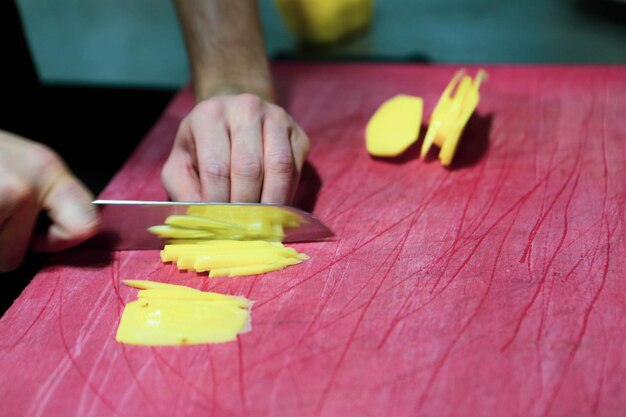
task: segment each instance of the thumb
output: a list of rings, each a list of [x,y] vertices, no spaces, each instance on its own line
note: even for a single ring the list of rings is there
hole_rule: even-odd
[[[50,252],[59,251],[74,246],[86,240],[96,234],[100,224],[98,212],[91,202],[93,199],[91,193],[69,172],[65,171],[56,177],[50,185],[49,190],[44,196],[42,207],[47,213],[51,221],[51,225],[33,240],[33,250]]]

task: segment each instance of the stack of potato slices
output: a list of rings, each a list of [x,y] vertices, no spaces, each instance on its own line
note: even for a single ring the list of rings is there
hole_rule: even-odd
[[[161,253],[162,262],[174,262],[179,269],[198,272],[209,272],[210,277],[253,275],[279,270],[307,259],[307,255],[299,253],[294,249],[285,247],[281,242],[285,235],[285,228],[296,227],[302,224],[302,219],[295,213],[276,206],[259,206],[237,205],[229,206],[227,210],[221,205],[212,206],[191,206],[186,215],[173,215],[166,218],[165,225],[153,226],[149,230],[161,237],[169,239]]]
[[[464,70],[460,70],[455,75],[444,91],[433,111],[421,150],[421,157],[425,158],[433,144],[439,147],[439,160],[443,166],[450,166],[456,152],[462,132],[476,108],[480,99],[479,90],[481,83],[485,80],[487,75],[485,71],[479,70],[474,79],[465,74]],[[418,140],[422,121],[423,105],[422,98],[408,95],[397,95],[383,103],[370,119],[366,128],[366,149],[371,155],[379,157],[394,157],[400,155]]]
[[[243,297],[201,291],[188,287],[150,281],[128,280],[123,284],[139,289],[138,299],[126,304],[116,336],[118,342],[126,344],[149,346],[185,345],[211,343],[221,343],[235,340],[237,336],[250,330],[250,313],[252,302]]]

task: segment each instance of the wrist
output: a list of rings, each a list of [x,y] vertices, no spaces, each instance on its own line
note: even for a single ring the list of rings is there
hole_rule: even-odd
[[[249,83],[245,84],[241,83],[236,83],[224,82],[222,83],[205,83],[207,84],[197,83],[194,87],[195,96],[197,102],[209,99],[213,97],[244,94],[246,93],[253,94],[268,102],[275,103],[275,94],[272,86],[264,83]]]

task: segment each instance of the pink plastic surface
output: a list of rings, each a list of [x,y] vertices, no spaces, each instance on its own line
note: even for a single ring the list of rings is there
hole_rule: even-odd
[[[482,89],[482,100],[465,133],[454,170],[443,169],[436,160],[420,161],[417,146],[393,161],[370,158],[364,148],[364,125],[380,103],[398,93],[421,95],[425,100],[427,116],[456,68],[443,66],[278,64],[273,68],[282,102],[309,133],[313,146],[298,202],[324,220],[336,231],[336,241],[296,245],[312,259],[283,271],[255,277],[209,279],[206,275],[182,272],[160,262],[157,252],[100,253],[80,250],[59,254],[32,282],[0,321],[0,415],[5,416],[407,416],[626,416],[626,232],[626,67],[487,67],[490,77]],[[124,304],[136,297],[136,290],[120,285],[120,279],[151,279],[244,296],[255,300],[252,331],[229,344],[162,348],[123,346],[113,338]],[[165,199],[158,176],[180,120],[193,105],[189,91],[182,91],[100,198]]]

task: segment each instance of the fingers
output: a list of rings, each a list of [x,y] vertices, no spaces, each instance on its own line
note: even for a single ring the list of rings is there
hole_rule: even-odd
[[[298,183],[301,170],[308,153],[309,143],[307,136],[282,108],[263,101],[258,97],[250,94],[243,95],[216,97],[198,104],[181,124],[173,149],[162,171],[162,182],[173,200],[240,202],[287,203],[291,201]]]
[[[310,148],[310,144],[308,136],[300,126],[295,123],[290,136],[290,142],[294,158],[295,169],[294,172],[294,178],[292,182],[292,185],[289,196],[289,202],[292,202],[295,196],[304,164],[309,154]]]
[[[174,146],[161,172],[161,181],[170,198],[176,201],[198,201],[202,200],[200,188],[200,182],[195,155],[196,155],[195,145],[189,127],[188,119],[185,119],[181,125],[178,131]]]
[[[220,102],[213,102],[207,101],[197,106],[198,115],[194,114],[190,115],[191,140],[193,140],[196,148],[198,171],[200,182],[200,192],[202,200],[206,201],[227,202],[231,200],[231,181],[230,177],[231,165],[231,155],[230,142],[226,125],[224,111]]]
[[[46,211],[52,223],[49,228],[35,238],[32,248],[42,251],[59,251],[80,243],[96,234],[99,227],[99,218],[98,213],[91,202],[92,197],[88,190],[71,174],[63,169],[46,185],[41,207]]]
[[[71,174],[55,152],[43,145],[5,132],[0,132],[0,272],[15,269],[21,262],[30,244],[35,222],[40,211],[45,210],[53,223],[43,235],[31,242],[41,249],[48,250],[60,250],[79,243],[95,234],[99,225],[98,214],[91,204],[92,197],[85,187]]]
[[[290,137],[292,133],[292,129],[288,122],[288,115],[280,113],[276,115],[268,114],[265,120],[263,128],[264,152],[264,174],[261,198],[261,203],[270,203],[285,204],[289,203],[294,182],[297,181],[297,172],[291,145]]]
[[[262,122],[263,103],[258,97],[248,94],[238,96],[238,104],[229,109],[231,148],[231,202],[259,202],[263,183],[263,155]]]
[[[35,190],[28,184],[5,174],[0,183],[0,272],[6,272],[16,269],[21,263],[29,246],[31,236],[38,211],[37,199]]]

